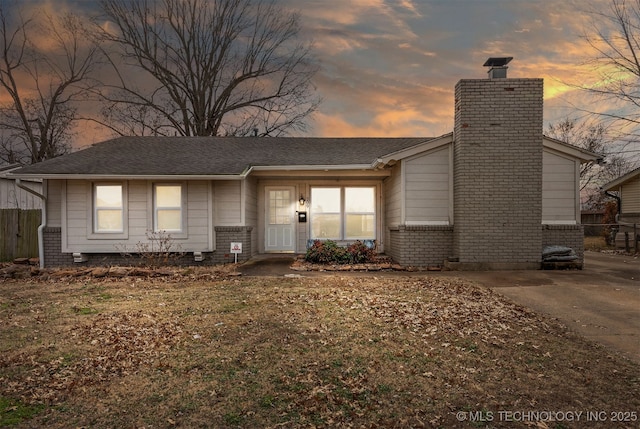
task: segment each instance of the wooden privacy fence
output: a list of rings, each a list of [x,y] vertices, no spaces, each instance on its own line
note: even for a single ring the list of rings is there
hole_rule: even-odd
[[[0,209],[0,261],[10,261],[16,258],[29,257],[38,257],[38,243],[37,230],[41,222],[41,210],[37,209],[24,210],[18,209]]]

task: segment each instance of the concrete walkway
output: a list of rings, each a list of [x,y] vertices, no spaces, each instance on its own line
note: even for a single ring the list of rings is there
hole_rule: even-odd
[[[239,271],[246,276],[276,276],[291,275],[312,276],[337,274],[342,275],[443,276],[464,278],[494,290],[519,304],[558,319],[571,329],[594,341],[601,343],[612,351],[640,363],[640,257],[586,252],[584,270],[556,271],[536,271],[432,272],[408,273],[404,272],[377,272],[373,273],[359,272],[297,272],[289,269],[294,257],[281,255],[261,257],[239,266]]]

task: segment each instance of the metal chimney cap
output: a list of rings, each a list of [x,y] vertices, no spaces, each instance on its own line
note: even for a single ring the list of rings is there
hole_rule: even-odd
[[[483,65],[483,66],[488,67],[502,67],[507,65],[513,58],[514,57],[490,57]]]

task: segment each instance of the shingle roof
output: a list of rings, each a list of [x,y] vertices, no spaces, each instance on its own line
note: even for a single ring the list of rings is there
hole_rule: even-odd
[[[615,188],[619,187],[627,182],[632,180],[639,176],[640,176],[640,167],[639,167],[617,178],[602,187],[605,191],[617,190]]]
[[[379,157],[426,142],[431,138],[302,138],[216,137],[121,137],[100,143],[79,151],[19,169],[15,174],[42,175],[121,175],[125,176],[146,175],[237,175],[254,166],[327,166],[370,165]]]

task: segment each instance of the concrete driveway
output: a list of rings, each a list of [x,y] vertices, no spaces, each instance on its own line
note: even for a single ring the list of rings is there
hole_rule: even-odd
[[[483,272],[459,272],[454,275],[472,280],[494,290],[519,304],[549,315],[558,319],[575,331],[636,362],[640,362],[640,256],[613,255],[586,251],[584,269],[580,271],[505,271]]]

